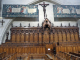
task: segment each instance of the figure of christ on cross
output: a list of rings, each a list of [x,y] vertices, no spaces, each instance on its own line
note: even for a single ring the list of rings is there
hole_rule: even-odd
[[[44,17],[45,19],[46,7],[47,6],[50,4],[45,4],[45,2],[42,3],[44,4],[38,4],[41,5],[43,7]]]

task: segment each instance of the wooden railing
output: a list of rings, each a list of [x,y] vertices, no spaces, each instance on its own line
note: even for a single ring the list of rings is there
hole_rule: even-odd
[[[58,54],[57,56],[56,54],[57,58],[56,56],[57,59],[55,60],[80,60],[80,55],[75,53],[71,53],[63,52],[60,51]]]
[[[80,46],[78,45],[70,45],[66,46],[56,46],[56,53],[59,53],[59,51],[65,52],[70,53],[68,52],[73,52],[78,53],[76,52],[80,51]]]
[[[27,59],[27,60],[34,59],[43,59],[48,60],[52,60],[54,59],[49,56],[50,55],[41,54],[30,54]]]
[[[53,58],[48,54],[46,54],[45,60],[53,60]]]
[[[59,56],[56,54],[54,60],[65,60]]]
[[[1,60],[16,60],[17,54],[18,53],[13,53],[15,54],[12,54],[8,56]]]

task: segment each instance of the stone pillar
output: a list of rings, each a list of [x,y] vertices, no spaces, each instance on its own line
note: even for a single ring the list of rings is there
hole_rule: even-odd
[[[78,23],[79,31],[79,38],[80,36],[80,19],[76,22]]]

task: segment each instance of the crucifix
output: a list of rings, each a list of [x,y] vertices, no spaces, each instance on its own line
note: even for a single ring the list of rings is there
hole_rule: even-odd
[[[0,21],[1,24],[2,22],[2,27],[4,22],[5,23],[6,22],[2,20],[3,21]]]
[[[42,3],[44,4],[38,4],[41,5],[43,7],[44,17],[45,19],[46,7],[47,6],[50,4],[45,4],[45,2]]]

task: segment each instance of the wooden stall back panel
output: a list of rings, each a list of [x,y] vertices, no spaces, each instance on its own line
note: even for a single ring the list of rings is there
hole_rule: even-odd
[[[62,51],[63,51],[63,47],[61,45],[59,50]]]
[[[28,48],[24,47],[24,53],[27,54],[27,49]]]
[[[72,52],[72,46],[68,46],[67,49],[68,47],[68,52]]]
[[[12,50],[14,54],[16,52],[16,48],[15,47],[11,47],[14,48]]]
[[[66,42],[66,34],[67,33],[63,32],[63,42]]]
[[[68,54],[68,46],[66,46],[66,51]]]
[[[20,33],[17,33],[16,36],[16,42],[20,42]]]
[[[35,46],[34,48],[34,54],[38,53],[37,52],[37,48]]]
[[[28,42],[29,40],[29,33],[26,33],[25,42]]]
[[[62,42],[62,35],[60,31],[58,35],[59,37],[59,42]]]
[[[28,54],[31,53],[31,47],[29,47],[28,46],[27,51]]]
[[[75,32],[75,40],[78,41],[79,41],[79,36],[77,32]]]
[[[78,46],[78,52],[80,52],[80,46]]]
[[[16,34],[14,33],[13,32],[11,38],[12,42],[16,42],[15,41],[16,37],[15,39]]]
[[[74,42],[74,35],[72,31],[71,34],[71,41]]]
[[[34,37],[33,33],[30,33],[30,42],[33,42],[33,35]]]
[[[70,34],[71,33],[67,32],[67,42],[70,42]]]
[[[19,47],[21,48],[21,52],[19,53],[23,54],[23,47]]]
[[[25,52],[24,48],[25,49],[26,48],[22,47],[22,54],[26,53]]]
[[[37,54],[39,54],[39,47],[37,47]]]
[[[61,51],[61,45],[59,48],[59,51]]]
[[[6,47],[4,47],[4,52],[6,52]]]
[[[29,51],[29,47],[25,47],[25,52],[26,54],[31,53]]]
[[[40,47],[40,54],[42,54],[43,50],[42,52],[43,48],[44,47]]]
[[[25,37],[23,32],[22,34],[21,32],[21,42],[24,42],[24,37]]]
[[[75,53],[76,51],[76,49],[74,45],[72,48],[72,52]]]
[[[46,37],[46,43],[49,43],[50,41],[49,34],[46,35],[47,39]]]
[[[35,54],[35,47],[33,47],[33,54]]]
[[[19,54],[21,54],[21,47],[18,48]]]
[[[45,47],[43,47],[43,54],[45,54],[46,50],[45,52]]]
[[[43,34],[43,41],[45,44],[46,40],[46,34]]]
[[[64,46],[61,46],[61,51],[64,52],[65,51]]]
[[[57,46],[56,48],[56,52],[58,55],[59,51],[59,46]]]
[[[49,43],[49,34],[43,34],[43,42],[45,43]]]
[[[7,51],[8,49],[8,56],[10,53],[10,47],[8,47]]]
[[[31,54],[35,53],[34,52],[34,48],[32,47],[29,49],[31,50]]]
[[[0,53],[4,52],[4,51],[3,47],[0,47]]]
[[[2,50],[0,46],[0,53],[2,53]]]
[[[42,33],[39,33],[39,43],[42,43]]]
[[[34,33],[34,42],[38,43],[38,33]]]
[[[16,47],[16,51],[18,55],[19,53],[19,47]]]
[[[46,44],[46,48],[49,49],[47,48],[53,49],[53,44]]]
[[[9,52],[9,47],[6,47],[6,53],[8,56]]]
[[[50,43],[53,43],[54,41],[54,34],[52,32],[50,35]]]
[[[11,46],[10,48],[10,54],[12,54],[13,53],[12,48]]]
[[[58,42],[58,34],[56,33],[54,33],[54,41],[57,42]]]
[[[75,49],[76,49],[76,53],[78,53],[78,46],[76,46]]]
[[[64,52],[67,52],[67,47],[65,46],[64,48]]]

